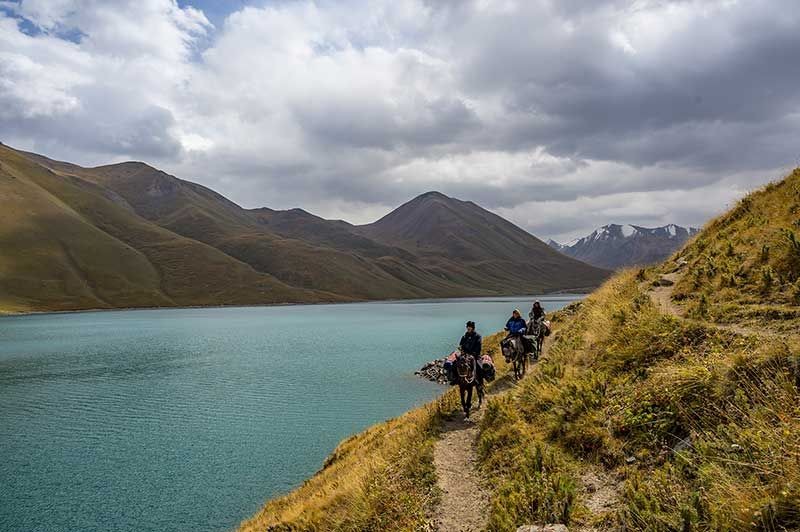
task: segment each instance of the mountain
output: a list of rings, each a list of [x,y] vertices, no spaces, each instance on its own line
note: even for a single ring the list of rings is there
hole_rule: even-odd
[[[419,257],[420,264],[458,283],[478,284],[495,292],[522,292],[539,291],[558,290],[565,286],[578,287],[596,283],[606,276],[605,272],[574,260],[566,261],[543,242],[515,225],[469,201],[462,201],[437,192],[427,192],[402,205],[376,222],[358,228],[361,234],[380,242],[402,248]]]
[[[420,238],[426,245],[417,249],[391,231],[392,225],[413,224],[418,211],[403,207],[427,201],[425,194],[375,223],[360,227],[338,220],[326,220],[302,210],[245,209],[209,188],[177,178],[139,161],[87,168],[0,145],[0,289],[0,311],[67,310],[97,308],[365,300],[370,299],[448,297],[524,293],[585,288],[598,285],[607,272],[554,253],[533,236],[473,204],[441,196],[446,211],[458,214],[452,219],[443,216],[426,219]],[[478,235],[479,240],[437,239],[435,234]],[[493,228],[481,228],[469,218],[491,221]]]
[[[128,202],[113,191],[70,174],[56,172],[7,147],[0,145],[0,293],[0,308],[6,311],[31,311],[154,306],[230,304],[252,304],[268,302],[331,301],[342,300],[341,296],[289,286],[270,275],[263,273],[209,245],[176,234],[139,216]]]
[[[550,247],[566,255],[602,268],[617,269],[627,266],[653,264],[663,260],[680,247],[692,236],[700,230],[693,228],[686,228],[673,224],[655,228],[648,228],[632,225],[609,224],[596,230],[589,235],[567,244],[560,244],[551,239],[548,243]]]

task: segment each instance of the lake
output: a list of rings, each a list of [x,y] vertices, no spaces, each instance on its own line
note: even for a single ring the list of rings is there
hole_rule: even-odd
[[[116,311],[1,317],[0,326],[0,531],[229,531],[260,508],[267,498],[289,491],[321,467],[323,460],[342,438],[433,399],[445,389],[412,375],[423,363],[451,352],[463,332],[464,321],[473,319],[484,336],[501,329],[515,305],[527,312],[531,298],[479,298],[325,305]],[[558,309],[581,296],[563,295],[540,297],[547,311]]]

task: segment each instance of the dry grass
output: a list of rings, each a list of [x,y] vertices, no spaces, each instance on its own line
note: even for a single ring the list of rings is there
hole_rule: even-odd
[[[178,235],[143,219],[108,197],[109,192],[89,182],[56,174],[4,146],[0,146],[0,302],[1,307],[10,311],[34,311],[157,306],[228,304],[256,304],[299,301],[338,300],[334,295],[291,287],[210,246]]]
[[[693,316],[721,323],[736,323],[760,326],[766,324],[778,331],[790,331],[800,326],[800,312],[797,306],[800,302],[800,168],[785,178],[745,197],[732,210],[709,223],[704,231],[680,255],[689,262],[688,273],[678,284],[676,294]]]
[[[371,428],[342,442],[326,461],[322,470],[290,494],[268,502],[261,511],[241,525],[241,531],[288,530],[418,530],[427,527],[428,513],[437,499],[432,451],[441,413],[453,409],[455,396],[451,393],[431,404]]]
[[[796,344],[781,339],[749,337],[661,314],[641,289],[633,272],[622,272],[583,302],[574,316],[557,318],[557,333],[544,359],[508,399],[491,406],[481,429],[481,458],[497,487],[493,501],[492,530],[509,530],[519,524],[555,522],[633,530],[791,530],[800,525],[800,361]],[[600,516],[588,513],[578,482],[585,463],[601,465],[626,480],[616,510]]]

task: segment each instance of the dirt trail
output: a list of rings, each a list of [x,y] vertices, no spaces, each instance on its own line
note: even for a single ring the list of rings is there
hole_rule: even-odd
[[[485,530],[489,513],[490,497],[478,468],[476,444],[479,433],[478,427],[488,402],[511,391],[516,386],[511,373],[498,377],[487,390],[481,409],[474,409],[477,404],[477,395],[473,394],[473,407],[469,421],[464,419],[460,409],[452,418],[444,423],[441,438],[434,444],[434,464],[437,476],[437,484],[442,493],[441,501],[433,518],[434,527],[441,532],[469,532]]]
[[[472,532],[485,530],[489,513],[490,497],[478,470],[476,443],[479,433],[478,426],[488,401],[511,391],[516,386],[510,374],[496,381],[487,393],[482,410],[473,410],[470,420],[463,420],[459,411],[452,420],[445,421],[441,437],[434,445],[434,464],[437,475],[437,484],[442,493],[441,501],[432,520],[435,528],[441,532]],[[594,518],[598,518],[611,511],[618,505],[621,482],[610,474],[592,467],[580,479],[586,494],[585,503]],[[575,529],[579,532],[592,532],[597,529],[586,526]]]
[[[457,419],[445,422],[442,436],[436,443],[434,449],[434,463],[437,473],[437,483],[442,492],[442,498],[435,517],[436,528],[443,532],[466,532],[479,531],[485,528],[489,504],[489,494],[483,489],[480,475],[477,469],[477,459],[475,447],[478,431],[477,424],[481,416],[480,410],[473,414],[471,420],[462,420],[459,412]]]
[[[650,287],[648,292],[653,301],[656,305],[663,313],[672,315],[680,318],[684,317],[685,311],[672,301],[672,297],[674,285],[678,280],[681,275],[677,272],[664,275],[660,278],[666,280],[672,284],[665,286]]]
[[[445,422],[441,437],[434,445],[434,464],[437,475],[437,484],[442,493],[441,500],[432,521],[435,529],[441,532],[477,532],[485,529],[489,513],[490,497],[478,470],[476,443],[479,433],[478,426],[488,401],[511,391],[515,384],[510,374],[495,382],[488,392],[482,409],[473,411],[470,420],[463,420],[460,412],[452,419]],[[585,494],[583,502],[590,511],[590,522],[595,521],[615,509],[619,504],[622,481],[600,468],[589,468],[582,475],[580,480]],[[588,525],[575,528],[576,532],[592,532],[599,530]]]
[[[643,286],[643,290],[649,295],[661,312],[667,314],[683,319],[692,320],[686,317],[686,311],[672,300],[672,296],[674,289],[674,284],[677,283],[681,276],[681,272],[677,271],[669,274],[661,275],[659,279],[666,280],[673,284],[656,286]],[[762,328],[758,329],[739,324],[721,324],[708,321],[702,321],[703,324],[744,336],[751,335],[779,338],[784,338],[786,334]]]
[[[620,496],[624,482],[601,468],[588,467],[581,475],[581,483],[585,492],[582,501],[590,512],[589,522],[595,522],[604,516],[616,510],[620,504]],[[576,532],[593,532],[601,529],[588,525],[571,528]]]

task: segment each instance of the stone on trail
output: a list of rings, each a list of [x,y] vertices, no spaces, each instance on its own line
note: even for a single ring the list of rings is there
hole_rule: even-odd
[[[568,528],[562,524],[548,524],[546,525],[523,525],[518,527],[516,532],[568,532]]]

